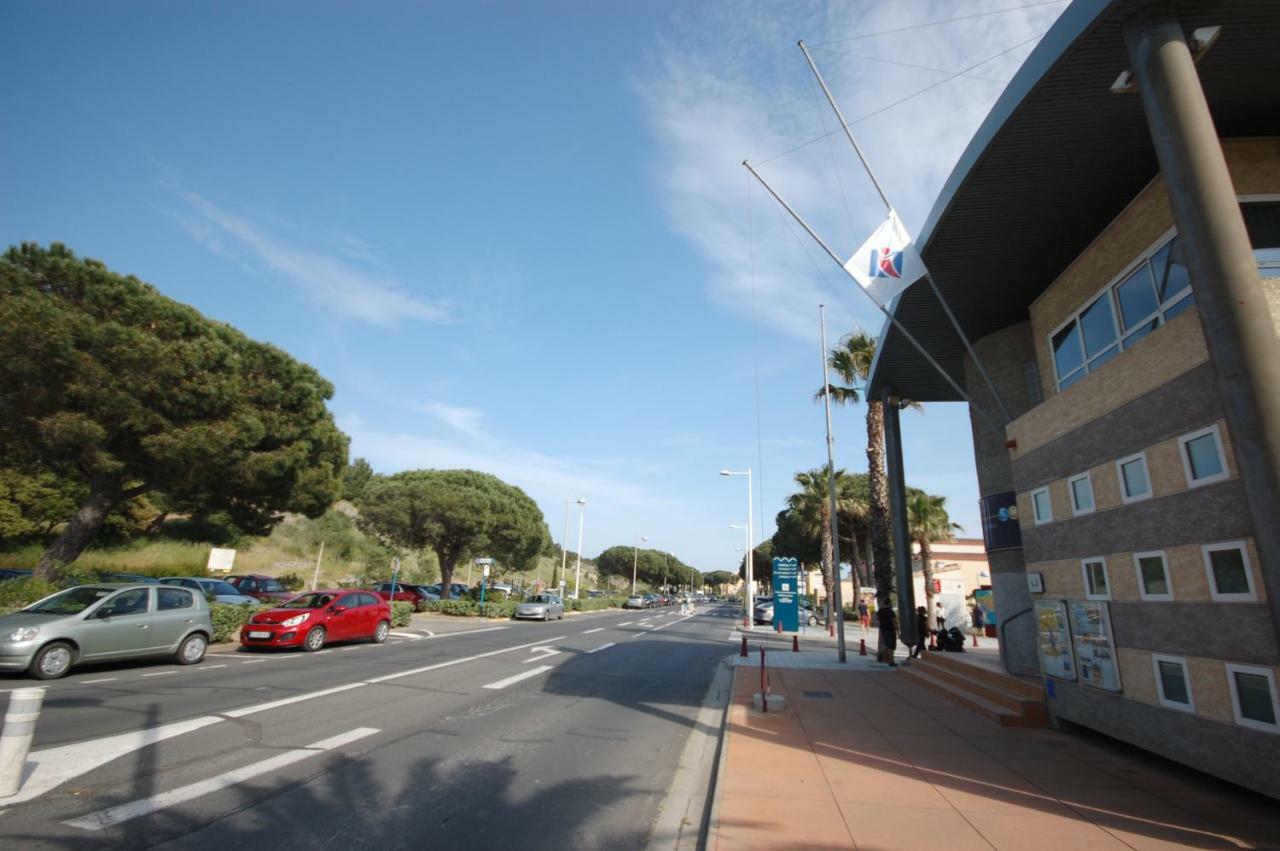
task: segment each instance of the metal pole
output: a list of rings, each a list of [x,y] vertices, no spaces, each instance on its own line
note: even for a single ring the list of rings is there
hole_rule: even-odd
[[[1153,9],[1124,23],[1123,33],[1180,239],[1185,249],[1191,285],[1246,497],[1273,626],[1280,635],[1280,525],[1276,521],[1276,507],[1280,502],[1280,344],[1254,258],[1239,202],[1181,23],[1166,10]]]
[[[562,538],[562,563],[559,576],[563,577],[567,564],[567,534],[569,514],[569,507],[573,501],[565,501],[565,515]],[[557,580],[554,584],[558,590],[559,585]]]
[[[907,527],[906,496],[899,410],[897,403],[890,400],[887,394],[884,400],[887,475],[890,494],[894,556],[898,589],[899,628],[902,639],[909,647],[916,642],[914,587],[911,544]]]
[[[585,512],[585,500],[579,499],[578,503],[580,507],[580,519],[578,541],[578,546],[576,556],[575,576],[574,599],[578,599],[583,537],[583,528]]]
[[[631,594],[635,595],[636,591],[638,560],[638,546],[641,541],[647,541],[647,537],[642,536],[637,537],[633,552],[633,575],[631,587]]]
[[[746,621],[745,628],[751,630],[753,625],[753,612],[754,604],[753,593],[751,589],[754,581],[754,560],[752,526],[753,507],[752,502],[752,472],[750,467],[746,469],[748,485],[748,506],[746,530],[746,568],[748,607],[746,614]]]
[[[829,103],[836,115],[847,138],[851,144],[887,210],[892,211],[893,207],[854,136],[839,107],[802,39],[798,44]],[[926,271],[925,277],[951,323],[983,378],[1007,421],[1011,422],[1013,418],[969,341],[935,282],[931,274]]]
[[[319,553],[316,562],[315,570],[313,576],[312,591],[316,590],[321,563],[323,555],[325,542],[322,540],[320,544]]]
[[[890,322],[903,336],[946,381],[955,391],[1003,441],[1007,437],[1003,428],[995,424],[981,407],[975,404],[971,398],[924,347],[886,307],[871,299]],[[770,194],[792,217],[845,273],[849,274],[843,262],[807,223],[754,169],[747,160],[742,162],[744,166]]]
[[[0,734],[0,797],[11,797],[17,794],[21,787],[27,758],[40,714],[45,688],[20,688],[12,692],[4,720],[3,730]]]
[[[846,651],[841,580],[840,575],[840,545],[838,529],[838,506],[834,462],[834,448],[829,391],[828,354],[825,324],[825,305],[819,305],[822,349],[822,381],[826,426],[826,434],[831,521],[831,534],[833,538],[833,591],[829,598],[833,603],[829,620],[835,622],[837,634],[838,660],[842,663],[846,663]]]

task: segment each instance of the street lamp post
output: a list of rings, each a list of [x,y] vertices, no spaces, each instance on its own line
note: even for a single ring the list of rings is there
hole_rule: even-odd
[[[638,547],[640,542],[647,542],[647,537],[643,536],[639,536],[634,547],[633,564],[633,574],[631,588],[631,594],[634,595],[636,591],[638,560]]]
[[[565,507],[565,511],[564,524],[562,536],[562,563],[557,580],[553,583],[558,594],[561,579],[562,581],[567,567],[567,535],[570,506],[576,504],[581,505],[585,505],[585,499],[579,499],[575,500],[568,500],[562,501]],[[579,550],[581,545],[579,541]]]
[[[746,529],[746,565],[744,589],[744,617],[743,628],[750,631],[752,627],[752,613],[753,559],[752,536],[752,495],[751,470],[749,466],[745,471],[720,470],[720,476],[733,476],[746,475],[748,485],[748,505]]]
[[[580,499],[576,501],[580,507],[580,517],[578,543],[576,556],[575,575],[574,598],[578,600],[583,538],[583,526],[584,520],[586,499]]]

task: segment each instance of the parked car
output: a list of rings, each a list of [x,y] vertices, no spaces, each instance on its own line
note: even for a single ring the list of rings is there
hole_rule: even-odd
[[[236,575],[225,578],[227,582],[236,587],[239,592],[245,595],[253,597],[260,601],[269,603],[282,602],[295,596],[294,592],[288,591],[277,579],[261,575]]]
[[[754,610],[753,619],[756,624],[773,624],[774,604],[771,597],[767,602],[757,605]],[[824,616],[814,610],[805,603],[801,603],[799,607],[798,618],[799,623],[814,626],[825,620]]]
[[[648,600],[646,595],[632,595],[628,597],[623,606],[624,609],[643,609],[648,608]]]
[[[212,631],[210,612],[204,596],[188,589],[149,584],[96,583],[63,590],[9,615],[0,616],[0,670],[25,671],[37,679],[57,679],[79,664],[168,655],[183,665],[198,663],[204,658]]]
[[[159,579],[154,577],[141,574],[119,572],[113,571],[97,571],[98,581],[105,583],[159,584]]]
[[[530,618],[548,621],[554,618],[563,620],[564,614],[563,602],[559,596],[547,593],[533,595],[517,607],[514,617],[518,619]]]
[[[657,594],[649,593],[644,595],[646,603],[645,608],[656,608],[659,604],[659,598]]]
[[[241,628],[241,644],[248,648],[271,647],[299,647],[308,652],[319,651],[327,642],[362,639],[368,639],[375,643],[383,643],[391,630],[391,610],[389,603],[377,597],[372,591],[340,590],[321,590],[299,594],[276,608],[255,615]]]
[[[440,599],[439,595],[422,586],[412,584],[396,582],[397,589],[394,594],[394,601],[412,603],[415,607],[422,602]],[[392,583],[381,583],[373,587],[372,591],[382,600],[391,600]]]
[[[237,588],[224,580],[205,577],[164,577],[159,580],[161,584],[178,586],[188,588],[199,592],[207,596],[213,596],[216,603],[234,605],[258,605],[260,601],[256,598],[241,594]]]
[[[12,579],[28,579],[32,577],[33,573],[31,570],[14,568],[0,568],[0,581],[4,581]]]
[[[450,583],[450,599],[470,599],[470,590],[466,585],[459,583]],[[435,594],[443,600],[442,583],[436,583],[431,585],[422,586]]]
[[[589,598],[602,598],[607,596],[607,592],[604,590],[598,590],[594,589],[587,592]]]

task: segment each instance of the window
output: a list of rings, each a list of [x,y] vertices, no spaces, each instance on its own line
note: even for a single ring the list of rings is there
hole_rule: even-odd
[[[1166,556],[1163,551],[1135,552],[1133,556],[1137,577],[1139,592],[1142,599],[1148,601],[1171,601],[1173,597]]]
[[[194,599],[192,594],[182,588],[157,588],[158,611],[174,610],[194,607]]]
[[[1073,517],[1093,512],[1095,508],[1090,475],[1088,472],[1068,479],[1068,487],[1071,497],[1073,512]]]
[[[1045,487],[1032,492],[1031,496],[1033,508],[1034,520],[1037,525],[1048,523],[1052,521],[1052,510],[1049,489]]]
[[[1180,240],[1170,233],[1104,288],[1102,293],[1051,335],[1051,343],[1059,389],[1065,389],[1125,349],[1130,348],[1149,333],[1193,304],[1189,278]]]
[[[1247,200],[1241,206],[1256,262],[1262,277],[1280,277],[1280,198],[1274,196]]]
[[[1117,468],[1121,490],[1122,502],[1129,503],[1150,497],[1152,493],[1146,463],[1145,452],[1117,460]]]
[[[1235,541],[1202,546],[1202,551],[1212,599],[1219,601],[1252,601],[1256,599],[1247,550],[1243,541]]]
[[[1228,471],[1217,425],[1179,437],[1180,453],[1189,488],[1227,479]]]
[[[123,591],[105,602],[98,612],[99,617],[112,617],[147,613],[150,593],[145,587]]]
[[[1189,712],[1194,712],[1189,672],[1184,658],[1154,654],[1152,656],[1157,694],[1160,702],[1163,706]]]
[[[1086,559],[1082,561],[1086,598],[1092,600],[1106,600],[1111,598],[1105,559],[1098,558],[1094,559]]]
[[[1239,665],[1228,663],[1226,667],[1233,707],[1237,723],[1241,725],[1273,732],[1280,731],[1276,715],[1277,699],[1274,675],[1270,669]]]

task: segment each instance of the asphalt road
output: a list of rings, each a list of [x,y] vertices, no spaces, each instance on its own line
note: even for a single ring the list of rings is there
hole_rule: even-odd
[[[12,848],[138,848],[225,849],[270,843],[275,848],[637,848],[645,846],[716,668],[733,650],[725,640],[733,609],[720,605],[683,618],[677,610],[585,614],[550,623],[449,621],[429,637],[411,628],[382,646],[349,643],[316,653],[211,653],[200,666],[161,664],[87,668],[49,686],[26,781],[17,799],[0,800],[0,844]],[[34,684],[8,675],[0,679],[3,690]]]

